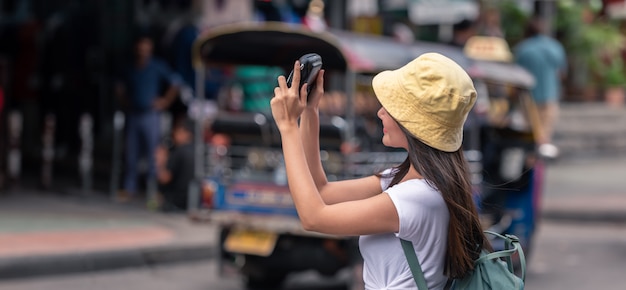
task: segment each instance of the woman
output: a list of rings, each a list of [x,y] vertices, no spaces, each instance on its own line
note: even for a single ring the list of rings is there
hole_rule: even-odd
[[[296,86],[288,88],[284,76],[280,76],[271,105],[273,116],[281,134],[283,150],[290,190],[303,227],[307,230],[336,235],[360,235],[359,245],[364,261],[364,281],[367,289],[416,289],[415,284],[398,237],[412,242],[424,273],[429,289],[443,289],[448,279],[462,277],[472,270],[474,261],[486,243],[472,198],[468,170],[461,150],[462,129],[468,113],[476,100],[476,93],[471,80],[464,70],[451,60],[437,53],[428,53],[420,56],[403,67],[393,71],[384,71],[374,77],[372,85],[375,93],[383,107],[377,113],[382,122],[384,135],[381,142],[386,146],[408,150],[408,157],[401,165],[371,176],[354,180],[328,182],[322,167],[319,154],[319,122],[318,103],[323,93],[324,71],[320,71],[315,91],[306,96],[306,84],[299,92]],[[294,63],[294,83],[299,83],[299,62]]]

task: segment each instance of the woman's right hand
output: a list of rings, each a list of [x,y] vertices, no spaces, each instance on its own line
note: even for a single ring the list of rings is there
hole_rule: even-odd
[[[319,107],[319,103],[321,98],[324,94],[324,74],[325,70],[321,69],[319,72],[316,79],[316,83],[315,88],[311,91],[310,95],[307,95],[307,108],[311,108],[316,109]],[[306,94],[306,89],[305,92]]]

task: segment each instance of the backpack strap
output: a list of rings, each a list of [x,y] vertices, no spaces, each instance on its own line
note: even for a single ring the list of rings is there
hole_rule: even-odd
[[[499,258],[505,258],[508,267],[510,272],[514,273],[513,265],[511,259],[511,257],[516,251],[519,255],[519,260],[521,268],[522,274],[522,281],[525,281],[525,274],[526,265],[525,256],[518,239],[516,236],[507,234],[503,236],[497,233],[490,231],[484,231],[484,233],[492,235],[502,239],[505,241],[505,250],[493,252],[483,256],[476,260],[476,264],[477,263],[483,260],[489,260]]]
[[[428,289],[426,281],[418,259],[415,252],[414,248],[411,242],[403,239],[400,239],[404,253],[405,255],[414,279],[419,290],[426,290]]]

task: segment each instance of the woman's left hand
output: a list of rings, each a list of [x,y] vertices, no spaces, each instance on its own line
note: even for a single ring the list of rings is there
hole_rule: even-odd
[[[297,128],[298,124],[298,119],[306,107],[307,103],[306,84],[298,92],[298,85],[300,81],[300,65],[299,61],[296,61],[293,68],[294,73],[292,83],[296,85],[289,87],[287,85],[286,79],[283,75],[278,77],[278,84],[279,86],[274,89],[274,97],[272,98],[270,103],[273,117],[280,131],[294,127]]]

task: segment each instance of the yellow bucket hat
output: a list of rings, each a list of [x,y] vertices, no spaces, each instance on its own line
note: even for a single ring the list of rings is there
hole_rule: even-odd
[[[425,53],[397,70],[381,72],[374,77],[372,84],[375,93],[381,104],[392,117],[418,139],[432,147],[447,152],[457,151],[461,147],[463,136],[463,126],[468,114],[475,102],[477,94],[472,81],[468,74],[456,63],[450,59],[438,53]]]

